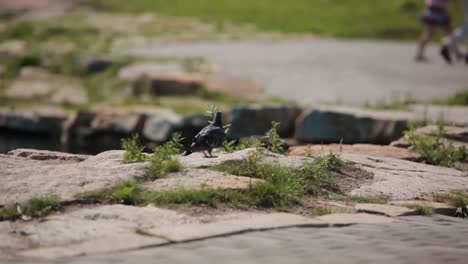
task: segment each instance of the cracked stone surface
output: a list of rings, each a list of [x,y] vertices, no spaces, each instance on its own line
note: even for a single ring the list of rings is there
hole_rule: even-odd
[[[150,206],[144,207],[137,207],[121,205],[107,205],[78,209],[60,214],[51,215],[40,220],[34,220],[30,222],[19,222],[14,224],[0,223],[0,238],[4,238],[0,244],[0,252],[6,252],[12,257],[53,258],[115,252],[182,241],[203,239],[209,237],[259,230],[296,226],[302,226],[323,227],[328,225],[322,221],[291,214],[281,213],[253,213],[249,212],[231,213],[224,215],[213,215],[191,216],[171,210],[158,208]]]
[[[383,215],[391,217],[404,216],[409,215],[413,215],[417,214],[417,213],[416,209],[412,209],[405,207],[395,205],[381,204],[358,204],[356,205],[355,206],[355,210],[359,212],[360,212]]]
[[[66,259],[56,263],[79,264],[111,264],[115,263],[128,264],[137,263],[141,264],[158,263],[164,264],[193,263],[200,263],[213,264],[218,263],[235,264],[239,263],[254,264],[264,263],[273,264],[291,263],[296,264],[308,263],[331,264],[360,264],[367,263],[400,264],[416,263],[435,264],[446,263],[465,264],[468,257],[468,243],[466,239],[468,232],[468,226],[466,220],[440,216],[429,217],[415,216],[399,218],[399,222],[386,224],[363,224],[347,226],[339,228],[290,228],[274,230],[263,232],[253,232],[242,234],[162,247],[122,253]],[[40,263],[44,262],[23,262],[25,263]]]
[[[351,154],[343,153],[341,157],[354,163],[359,167],[374,174],[374,179],[370,184],[364,185],[350,192],[349,195],[364,196],[377,196],[384,195],[396,200],[399,199],[404,200],[413,199],[423,195],[430,194],[437,192],[446,192],[455,189],[464,189],[468,188],[468,178],[466,173],[454,169],[429,165],[408,161],[385,157],[375,157],[364,155]]]
[[[12,155],[0,155],[0,204],[20,203],[34,197],[40,197],[54,195],[58,196],[63,200],[72,200],[76,194],[88,191],[96,190],[112,186],[119,181],[134,178],[144,177],[147,173],[148,163],[126,164],[122,164],[123,151],[108,151],[95,156],[91,156],[80,162],[69,162],[74,159],[79,161],[85,157],[76,155],[62,154],[57,152],[44,155],[45,152],[37,152],[30,150],[34,153],[27,154],[27,151],[12,152]],[[61,159],[69,160],[66,162],[56,163]]]

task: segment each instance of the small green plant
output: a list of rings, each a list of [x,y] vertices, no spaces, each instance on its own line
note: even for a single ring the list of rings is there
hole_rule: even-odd
[[[434,208],[427,206],[417,205],[419,206],[414,207],[414,209],[416,209],[417,214],[427,216],[433,215],[434,213]]]
[[[468,217],[468,191],[455,190],[448,193],[439,193],[434,195],[434,200],[438,202],[444,202],[449,204],[455,207],[456,211],[455,216],[460,217]]]
[[[225,152],[230,153],[237,151],[243,150],[249,148],[258,148],[262,146],[262,142],[256,138],[251,137],[248,137],[240,139],[238,143],[234,140],[224,142],[223,149]]]
[[[273,121],[272,124],[272,128],[268,131],[267,131],[265,135],[269,140],[270,145],[266,148],[272,152],[275,153],[282,154],[286,153],[286,151],[283,147],[284,143],[277,131],[277,128],[280,123]]]
[[[54,196],[46,196],[48,197],[33,198],[21,204],[12,205],[8,205],[0,209],[0,221],[7,220],[15,220],[24,217],[41,217],[49,214],[53,212],[61,210],[62,205],[58,197]]]
[[[125,151],[124,156],[124,163],[134,163],[143,162],[149,159],[147,157],[143,152],[144,148],[141,144],[139,140],[138,134],[134,134],[131,138],[122,140],[122,146]]]
[[[77,195],[78,199],[96,203],[116,203],[130,205],[139,205],[145,201],[143,195],[143,189],[140,183],[136,180],[132,179],[119,182],[112,187],[108,189],[99,190],[95,191],[87,192]]]
[[[445,166],[448,167],[454,167],[455,163],[459,161],[466,161],[468,158],[468,150],[463,146],[457,148],[450,144],[446,145],[442,142],[443,136],[445,133],[444,126],[439,123],[438,130],[434,136],[426,135],[418,135],[414,132],[416,131],[414,127],[412,127],[407,131],[405,133],[405,139],[412,145],[412,149],[418,153],[428,164]]]
[[[179,133],[174,133],[172,139],[168,142],[161,146],[155,148],[154,153],[149,159],[151,163],[150,170],[150,179],[154,180],[162,177],[168,173],[180,171],[182,166],[178,159],[173,156],[180,154],[182,150],[183,146],[181,142],[183,139]]]
[[[308,194],[317,195],[321,194],[324,190],[333,188],[334,183],[333,178],[332,171],[337,171],[344,166],[344,162],[338,155],[330,153],[331,154],[318,158],[313,162],[307,162],[302,165],[299,170],[299,176],[303,182],[303,186],[305,190]]]
[[[341,201],[355,203],[362,203],[381,204],[387,204],[389,200],[390,199],[386,196],[349,196],[339,195],[331,193],[328,196],[329,199],[337,201]]]

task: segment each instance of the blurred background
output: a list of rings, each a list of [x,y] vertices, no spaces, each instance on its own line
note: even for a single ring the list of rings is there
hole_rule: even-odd
[[[233,139],[262,135],[271,127],[271,121],[280,121],[279,133],[292,144],[315,143],[363,143],[386,144],[400,137],[410,122],[444,117],[449,122],[463,125],[467,123],[464,105],[468,104],[468,67],[462,63],[447,65],[438,54],[440,33],[427,51],[428,62],[415,63],[416,43],[422,30],[420,16],[424,8],[423,0],[289,0],[170,0],[0,0],[0,153],[22,147],[92,154],[121,147],[121,139],[137,133],[148,149],[168,140],[173,132],[181,132],[188,140],[207,123],[206,110],[215,105],[226,113],[226,122],[233,123],[229,137]],[[346,118],[350,116],[377,121],[363,124],[373,129],[347,128],[337,131],[328,124],[352,124]],[[459,6],[450,5],[454,25],[461,24],[462,16]],[[382,120],[391,120],[377,136],[361,136],[382,127]],[[333,114],[316,116],[316,112]],[[352,129],[361,131],[357,137]]]

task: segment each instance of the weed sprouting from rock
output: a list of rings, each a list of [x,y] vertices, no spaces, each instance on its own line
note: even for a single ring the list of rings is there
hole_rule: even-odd
[[[277,128],[280,123],[272,121],[272,128],[268,131],[265,134],[269,141],[269,145],[267,149],[274,153],[283,154],[286,152],[285,148],[283,147],[284,143],[277,131]]]
[[[427,135],[416,135],[414,126],[405,132],[405,139],[412,145],[412,149],[418,153],[428,164],[445,166],[448,167],[454,167],[457,161],[468,161],[468,149],[463,146],[459,147],[456,147],[451,144],[444,144],[443,140],[443,136],[445,132],[443,125],[439,125],[437,133],[433,136]]]
[[[172,139],[168,142],[161,146],[155,148],[154,153],[149,159],[151,163],[150,170],[150,179],[154,180],[162,177],[168,173],[180,171],[182,167],[181,163],[179,161],[175,156],[181,153],[183,147],[181,135],[178,133],[174,133]]]
[[[22,218],[27,219],[31,217],[41,217],[49,214],[53,212],[58,211],[63,207],[58,197],[54,196],[48,196],[46,197],[33,198],[23,203],[19,204],[12,205],[8,205],[0,209],[0,221],[9,220],[14,220]]]
[[[144,147],[140,143],[138,135],[134,134],[131,138],[122,140],[122,146],[125,151],[124,156],[124,163],[134,163],[143,162],[147,160],[147,156],[143,153]]]

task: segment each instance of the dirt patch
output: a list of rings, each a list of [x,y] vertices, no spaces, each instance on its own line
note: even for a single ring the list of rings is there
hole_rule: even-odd
[[[342,168],[336,171],[331,172],[334,183],[334,186],[332,190],[330,190],[338,194],[345,194],[364,185],[370,184],[374,178],[374,173],[359,168],[355,166],[351,163],[346,163]]]

